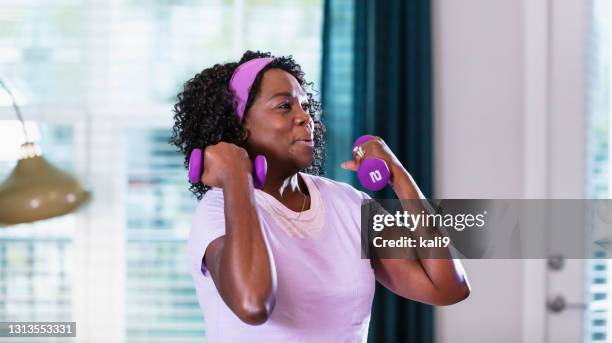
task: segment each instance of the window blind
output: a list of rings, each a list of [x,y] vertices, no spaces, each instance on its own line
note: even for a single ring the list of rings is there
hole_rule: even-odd
[[[25,119],[35,119],[46,132],[38,138],[49,140],[43,146],[44,155],[63,169],[87,171],[79,176],[93,188],[92,204],[83,212],[39,223],[46,226],[41,237],[35,235],[37,224],[13,230],[0,229],[0,315],[21,320],[67,318],[78,321],[79,337],[135,342],[201,341],[205,335],[202,316],[188,271],[185,244],[195,203],[188,191],[181,158],[167,142],[170,132],[173,103],[182,83],[212,64],[238,59],[246,49],[270,51],[277,55],[291,54],[302,66],[309,80],[319,84],[321,46],[322,0],[281,1],[277,0],[122,0],[112,1],[58,0],[50,2],[31,0],[5,0],[0,6],[0,73],[8,82],[24,110]],[[8,97],[0,90],[0,120],[13,117]],[[17,157],[0,160],[0,178],[5,179]],[[6,141],[22,142],[23,138],[4,135],[0,139],[0,153]]]
[[[608,1],[592,0],[590,8],[591,26],[588,51],[588,118],[587,167],[587,196],[591,198],[610,198],[609,175],[610,171],[609,146],[610,124],[612,120],[610,109],[611,94],[610,89],[610,74],[612,63],[612,57],[609,52],[611,33],[610,5]],[[590,259],[585,261],[587,290],[586,301],[589,305],[584,317],[584,342],[608,342],[612,326],[609,298],[612,290],[609,274],[612,265],[606,253],[602,252],[595,252]]]
[[[0,321],[73,321],[73,274],[75,263],[73,256],[74,249],[72,235],[76,227],[74,214],[30,224],[22,224],[0,228]],[[69,171],[73,170],[74,162],[72,157],[74,149],[73,132],[69,126],[53,125],[28,125],[33,138],[40,138],[39,142],[45,158],[58,167]],[[21,138],[17,133],[21,132],[17,121],[0,121],[0,180],[4,180],[16,165]],[[57,338],[57,342],[69,340],[67,338]]]
[[[200,342],[204,334],[203,318],[198,304],[188,266],[186,251],[186,240],[190,227],[190,221],[196,202],[186,191],[188,187],[186,176],[182,164],[182,157],[168,143],[169,129],[127,129],[128,156],[127,203],[126,288],[126,337],[128,342]]]

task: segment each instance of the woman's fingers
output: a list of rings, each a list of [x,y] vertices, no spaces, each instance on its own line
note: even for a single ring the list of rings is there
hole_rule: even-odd
[[[342,163],[341,166],[344,169],[355,171],[359,170],[359,165],[361,161],[365,156],[366,155],[366,151],[364,145],[368,143],[367,142],[365,143],[354,147],[352,151],[353,159]]]
[[[345,169],[353,171],[357,171],[358,169],[358,164],[356,161],[352,160],[344,162],[341,165],[342,168]]]
[[[366,151],[363,145],[357,145],[353,150],[353,156],[354,160],[358,162],[358,163],[365,157]]]
[[[357,171],[362,160],[367,157],[376,157],[380,158],[384,157],[385,153],[384,147],[386,146],[380,137],[376,136],[371,140],[356,146],[352,149],[353,160],[342,163],[341,167],[348,170]]]

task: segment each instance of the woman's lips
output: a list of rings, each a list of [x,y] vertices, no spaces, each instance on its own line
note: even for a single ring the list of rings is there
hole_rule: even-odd
[[[305,145],[310,146],[314,146],[314,141],[311,139],[300,139],[296,140],[296,143]]]

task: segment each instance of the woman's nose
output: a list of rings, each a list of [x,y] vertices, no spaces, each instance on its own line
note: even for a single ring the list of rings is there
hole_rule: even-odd
[[[299,113],[297,113],[294,120],[296,125],[311,125],[312,119],[309,113],[309,112],[306,111],[300,108]]]

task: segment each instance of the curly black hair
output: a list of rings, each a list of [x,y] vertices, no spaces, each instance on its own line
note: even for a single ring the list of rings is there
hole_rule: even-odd
[[[174,106],[174,125],[169,143],[177,147],[184,156],[184,167],[188,168],[190,152],[195,148],[204,149],[221,141],[232,143],[244,148],[246,144],[247,134],[246,130],[240,122],[236,113],[234,96],[229,86],[229,82],[235,70],[240,64],[253,59],[263,57],[270,57],[274,60],[266,66],[257,76],[250,90],[245,110],[245,116],[259,92],[262,76],[267,69],[279,68],[293,75],[306,92],[308,103],[307,109],[314,121],[314,161],[304,172],[316,175],[323,175],[325,154],[324,141],[325,128],[321,118],[322,114],[321,105],[314,97],[314,88],[312,82],[306,82],[302,68],[294,61],[292,56],[274,57],[268,52],[246,51],[238,63],[216,64],[210,68],[205,69],[184,84],[182,90],[177,96],[178,101]],[[190,190],[199,201],[210,188],[200,182],[190,186]]]

